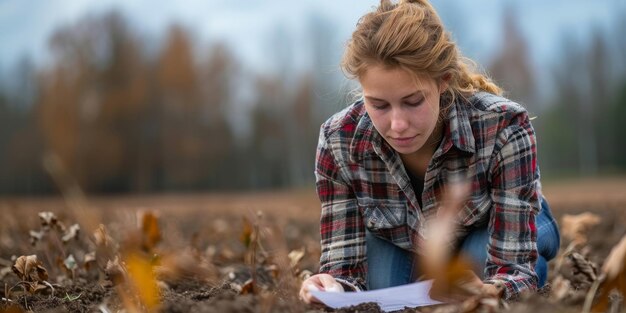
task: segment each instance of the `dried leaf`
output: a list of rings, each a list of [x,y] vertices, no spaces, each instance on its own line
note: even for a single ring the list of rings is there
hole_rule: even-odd
[[[243,221],[243,228],[240,237],[241,242],[244,244],[247,249],[250,245],[251,245],[253,233],[253,226],[251,222],[246,218],[244,216]]]
[[[278,266],[274,264],[269,264],[262,269],[271,276],[274,280],[278,279],[280,273],[279,270]]]
[[[80,230],[80,226],[77,224],[73,224],[73,225],[69,227],[65,233],[62,238],[62,241],[65,243],[73,239],[78,239],[78,235]]]
[[[58,219],[56,217],[54,213],[47,211],[45,212],[41,212],[37,215],[40,217],[41,221],[41,225],[45,227],[50,227],[50,228],[57,223]]]
[[[45,234],[45,232],[43,231],[34,231],[32,230],[29,232],[31,245],[35,246],[39,241],[41,241]]]
[[[45,212],[41,212],[37,215],[40,217],[41,223],[43,230],[56,229],[62,232],[65,232],[65,226],[58,219],[54,213],[47,211]]]
[[[609,297],[612,291],[615,290],[621,295],[622,299],[626,299],[626,271],[625,267],[626,261],[626,234],[617,245],[612,249],[603,266],[602,271],[604,278],[600,285],[600,291],[598,295],[598,302],[593,307],[593,312],[605,312],[609,305]]]
[[[71,253],[63,262],[63,264],[67,270],[74,271],[77,267],[77,263],[73,255]]]
[[[99,224],[99,226],[94,232],[94,240],[96,245],[99,246],[109,246],[112,241],[111,237],[108,236],[105,226],[103,224]]]
[[[570,294],[572,289],[570,281],[564,278],[563,276],[559,275],[552,281],[551,285],[551,289],[552,299],[557,302],[564,300]]]
[[[302,270],[298,275],[298,279],[299,277],[300,281],[303,281],[307,279],[313,275],[313,273],[309,270]]]
[[[479,310],[480,304],[480,299],[477,297],[470,297],[470,298],[466,300],[461,303],[461,312],[476,312]]]
[[[117,244],[113,240],[108,234],[106,229],[104,225],[100,224],[93,234],[93,240],[96,245],[95,256],[97,265],[99,269],[103,270],[107,267],[110,260],[117,258]]]
[[[424,241],[422,245],[424,252],[420,261],[422,268],[424,274],[435,276],[445,270],[451,259],[453,237],[457,230],[456,218],[463,205],[469,191],[469,185],[458,178],[452,177],[451,180],[453,182],[446,186],[443,197],[442,205],[438,209],[436,216],[427,221],[424,232]]]
[[[162,239],[161,234],[159,227],[158,220],[158,216],[155,212],[149,211],[138,211],[137,214],[138,218],[137,219],[140,224],[138,225],[141,230],[142,238],[142,248],[146,251],[150,252]]]
[[[104,271],[108,279],[112,281],[115,286],[124,282],[126,277],[126,271],[123,266],[119,262],[119,258],[116,256],[114,260],[108,260]]]
[[[11,304],[3,308],[1,312],[6,313],[22,313],[26,312],[22,309],[22,307],[16,304]]]
[[[290,265],[292,269],[296,268],[296,267],[305,255],[305,248],[303,247],[301,248],[296,250],[292,250],[292,251],[288,253],[288,257],[290,260]]]
[[[241,287],[245,285],[248,280],[252,280],[254,291],[267,290],[276,287],[278,278],[280,274],[278,266],[272,264],[264,266],[262,265],[257,266],[254,273],[249,266],[240,265],[224,268],[222,269],[227,275],[229,283],[237,284]],[[240,290],[240,288],[235,289]]]
[[[598,215],[588,212],[576,215],[570,215],[566,214],[562,216],[560,226],[561,234],[563,238],[568,239],[575,243],[575,245],[582,245],[586,244],[588,240],[587,235],[590,229],[594,226],[600,223],[601,219]]]
[[[12,267],[13,272],[23,281],[30,282],[40,282],[48,280],[48,274],[45,268],[43,267],[41,262],[37,260],[37,255],[31,255],[29,256],[21,256],[17,259]]]
[[[252,279],[248,279],[248,280],[241,284],[233,282],[230,283],[231,287],[236,290],[239,294],[250,294],[254,293],[254,284]]]
[[[83,262],[83,265],[86,270],[88,270],[91,268],[92,264],[96,262],[96,255],[95,251],[93,252],[92,252],[85,254]]]
[[[37,282],[29,282],[29,290],[31,293],[35,293],[39,291],[46,290],[44,289],[50,288],[51,285],[47,284],[41,284]]]
[[[619,277],[626,278],[625,263],[626,265],[626,234],[621,240],[611,251],[606,259],[604,264],[602,268],[602,272],[606,275],[607,281],[619,278]]]
[[[154,312],[159,304],[159,291],[155,277],[152,269],[151,260],[144,256],[132,252],[126,260],[128,270],[128,274],[135,288],[135,290],[142,302],[149,312]]]

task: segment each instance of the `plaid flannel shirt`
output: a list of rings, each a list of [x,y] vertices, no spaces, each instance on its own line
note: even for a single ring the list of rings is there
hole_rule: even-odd
[[[503,284],[505,299],[536,288],[537,278],[534,268],[537,256],[535,217],[540,208],[539,171],[537,165],[535,134],[526,111],[519,105],[507,99],[480,91],[466,100],[459,100],[452,105],[444,122],[444,135],[425,173],[423,194],[416,195],[399,156],[374,128],[361,100],[334,115],[321,126],[316,158],[316,185],[321,204],[321,246],[320,273],[327,273],[358,291],[366,289],[367,266],[365,238],[365,229],[404,249],[420,254],[420,243],[424,238],[424,223],[435,215],[445,186],[454,175],[463,175],[469,182],[471,190],[456,219],[458,230],[454,237],[459,240],[474,227],[488,227],[490,238],[488,242],[484,283]],[[416,196],[422,196],[422,208],[416,200]]]

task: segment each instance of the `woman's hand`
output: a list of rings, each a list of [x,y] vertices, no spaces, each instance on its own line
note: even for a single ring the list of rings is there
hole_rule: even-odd
[[[319,300],[311,295],[310,291],[314,290],[315,291],[342,292],[344,292],[342,285],[337,282],[331,275],[327,274],[316,274],[303,281],[299,294],[300,298],[306,303],[309,304],[313,303],[322,304]]]

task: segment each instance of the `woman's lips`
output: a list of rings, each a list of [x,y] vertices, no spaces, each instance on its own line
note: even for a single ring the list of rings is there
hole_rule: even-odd
[[[391,137],[391,140],[397,145],[402,146],[406,146],[411,144],[413,140],[418,136],[416,134],[415,136],[409,137]]]

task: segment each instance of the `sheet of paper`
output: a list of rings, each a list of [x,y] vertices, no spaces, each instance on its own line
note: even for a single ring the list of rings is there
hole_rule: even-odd
[[[369,291],[357,292],[333,292],[311,291],[311,294],[328,306],[332,308],[338,308],[350,306],[368,302],[374,302],[378,303],[383,311],[394,311],[403,309],[407,307],[413,308],[417,307],[438,304],[443,303],[429,298],[429,292],[432,285],[432,280],[399,286]]]

